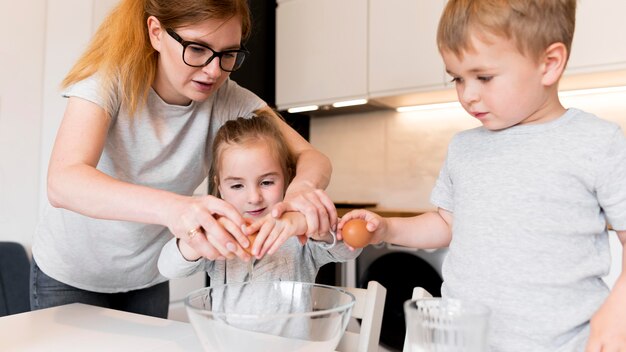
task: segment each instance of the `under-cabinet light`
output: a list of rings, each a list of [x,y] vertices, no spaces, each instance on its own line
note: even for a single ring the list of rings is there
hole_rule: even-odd
[[[311,105],[307,106],[295,107],[287,109],[288,112],[291,113],[296,113],[312,111],[318,110],[320,108],[316,105]]]
[[[365,104],[369,101],[366,99],[358,99],[354,100],[342,101],[334,103],[331,105],[336,108],[352,106],[361,105]]]
[[[446,102],[444,103],[425,104],[399,107],[395,110],[398,112],[409,112],[429,110],[441,109],[457,107],[462,107],[458,102]]]
[[[626,86],[614,86],[610,87],[603,87],[584,89],[576,89],[563,91],[559,92],[559,97],[568,97],[585,95],[596,94],[602,94],[619,92],[626,91]],[[444,103],[422,104],[421,105],[405,106],[396,108],[396,112],[409,112],[431,110],[450,108],[461,107],[460,103],[456,102],[442,102]]]
[[[569,90],[565,91],[559,92],[559,97],[567,97],[585,95],[596,94],[613,93],[617,92],[626,91],[626,86],[614,86],[610,87],[604,87],[584,89]]]

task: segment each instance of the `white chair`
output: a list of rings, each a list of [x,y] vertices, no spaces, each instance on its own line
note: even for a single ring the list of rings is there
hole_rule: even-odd
[[[434,297],[428,292],[428,291],[421,287],[414,287],[411,299],[430,298]],[[403,348],[403,352],[410,352],[409,344],[408,341],[408,337],[409,336],[405,335],[405,340]]]
[[[386,295],[386,288],[376,281],[369,281],[367,289],[361,288],[341,287],[355,296],[356,301],[352,311],[351,318],[361,319],[360,328],[358,332],[352,331],[349,329],[345,332],[335,351],[344,352],[373,352],[378,351],[381,328]]]

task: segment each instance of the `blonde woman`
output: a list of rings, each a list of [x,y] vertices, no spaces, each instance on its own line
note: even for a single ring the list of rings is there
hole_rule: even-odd
[[[331,171],[329,160],[313,148],[270,110],[261,99],[229,79],[229,74],[241,66],[247,53],[242,44],[250,33],[250,15],[246,0],[123,0],[104,21],[86,51],[62,82],[69,102],[54,145],[48,172],[48,196],[50,204],[42,219],[34,240],[31,279],[31,307],[36,309],[76,302],[91,304],[166,318],[169,298],[167,279],[158,273],[157,262],[161,247],[174,235],[209,260],[238,258],[249,261],[250,257],[242,248],[248,247],[243,218],[234,207],[214,196],[192,197],[193,192],[207,176],[212,160],[210,148],[214,134],[225,121],[238,116],[251,117],[255,111],[264,111],[273,116],[297,161],[296,176],[287,190],[284,201],[274,206],[272,214],[278,218],[285,211],[299,211],[306,215],[308,234],[326,233],[337,221],[336,211],[328,196],[321,190],[327,186]]]

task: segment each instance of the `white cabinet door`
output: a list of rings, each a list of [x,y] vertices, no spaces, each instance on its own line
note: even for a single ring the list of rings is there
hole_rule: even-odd
[[[626,43],[622,38],[626,30],[626,22],[623,17],[626,12],[626,1],[622,0],[578,0],[576,27],[570,60],[568,66],[567,73],[581,73],[605,71],[626,68]]]
[[[436,41],[436,34],[440,16],[445,4],[445,0],[370,0],[369,27],[369,90],[372,97],[401,93],[439,89],[444,87],[446,78],[443,62],[437,48]]]
[[[325,104],[337,101],[366,97],[367,90],[367,0],[293,0],[279,3],[277,8],[276,31],[276,105],[280,109],[309,104]]]

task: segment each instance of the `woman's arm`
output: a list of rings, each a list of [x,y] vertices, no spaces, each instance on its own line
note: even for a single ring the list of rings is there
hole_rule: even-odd
[[[327,232],[337,224],[337,213],[332,201],[323,190],[328,186],[332,171],[332,167],[329,159],[311,145],[268,107],[260,109],[273,116],[275,121],[297,159],[296,174],[294,178],[287,189],[284,201],[275,205],[272,213],[273,217],[280,217],[285,211],[299,211],[305,215],[307,223],[307,235],[314,235]]]
[[[242,217],[232,206],[221,200],[211,196],[199,197],[188,197],[165,191],[120,181],[96,169],[106,141],[110,120],[103,108],[89,101],[71,96],[55,141],[48,170],[48,197],[51,204],[56,207],[61,207],[94,218],[128,221],[166,225],[174,235],[189,243],[205,257],[213,259],[220,257],[233,257],[227,247],[235,249],[237,255],[243,258],[248,257],[239,247],[233,244],[234,238],[215,221],[214,215],[220,215],[229,218],[233,224],[228,231],[243,244],[247,244],[247,240],[240,229],[244,223]],[[207,236],[202,235],[191,238],[187,232],[201,226]]]

